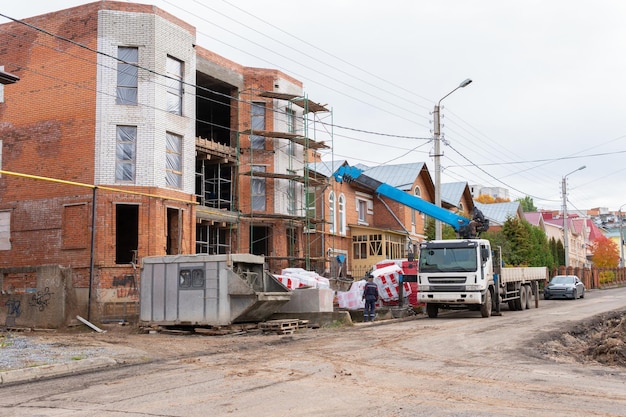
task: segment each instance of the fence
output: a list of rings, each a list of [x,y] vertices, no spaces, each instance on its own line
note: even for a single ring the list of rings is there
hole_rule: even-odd
[[[598,268],[594,267],[590,268],[560,266],[560,267],[553,269],[550,276],[561,275],[576,275],[581,279],[587,289],[598,289],[622,286],[626,286],[626,268]]]

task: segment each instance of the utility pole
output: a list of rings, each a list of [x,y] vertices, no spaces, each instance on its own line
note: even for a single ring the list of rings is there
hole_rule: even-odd
[[[435,169],[435,204],[437,207],[441,207],[441,172],[440,159],[441,155],[440,144],[441,140],[440,136],[440,105],[443,100],[459,88],[463,88],[470,84],[473,81],[470,79],[466,79],[455,88],[439,100],[433,111],[434,125],[434,163]],[[442,240],[442,224],[440,220],[435,220],[435,240]]]
[[[624,233],[622,229],[622,223],[624,223],[624,219],[622,216],[622,207],[626,206],[626,204],[622,204],[619,208],[619,217],[618,215],[619,223],[619,247],[620,251],[619,262],[620,269],[624,267]]]
[[[563,204],[562,208],[563,214],[564,245],[565,256],[565,260],[566,274],[569,264],[569,235],[568,226],[567,203],[567,187],[566,180],[569,175],[573,173],[586,168],[586,166],[582,166],[577,169],[563,176],[562,181],[562,196]]]

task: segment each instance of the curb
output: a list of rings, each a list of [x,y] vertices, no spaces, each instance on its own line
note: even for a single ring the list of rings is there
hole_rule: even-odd
[[[11,370],[0,372],[0,387],[12,384],[16,384],[38,380],[46,378],[51,378],[92,371],[114,366],[118,364],[116,360],[106,357],[97,357],[57,364],[45,365],[35,367]]]

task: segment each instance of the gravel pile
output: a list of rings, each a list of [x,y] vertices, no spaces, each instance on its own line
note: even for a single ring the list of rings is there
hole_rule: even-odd
[[[107,356],[110,352],[106,347],[74,346],[68,343],[63,343],[47,342],[40,337],[34,338],[34,337],[18,335],[11,333],[0,333],[0,372],[9,370],[74,361],[94,357]]]

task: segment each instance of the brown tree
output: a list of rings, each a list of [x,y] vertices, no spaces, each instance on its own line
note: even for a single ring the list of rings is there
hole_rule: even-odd
[[[601,268],[614,268],[618,266],[620,257],[617,244],[605,236],[602,235],[591,243],[592,260],[595,266]]]

